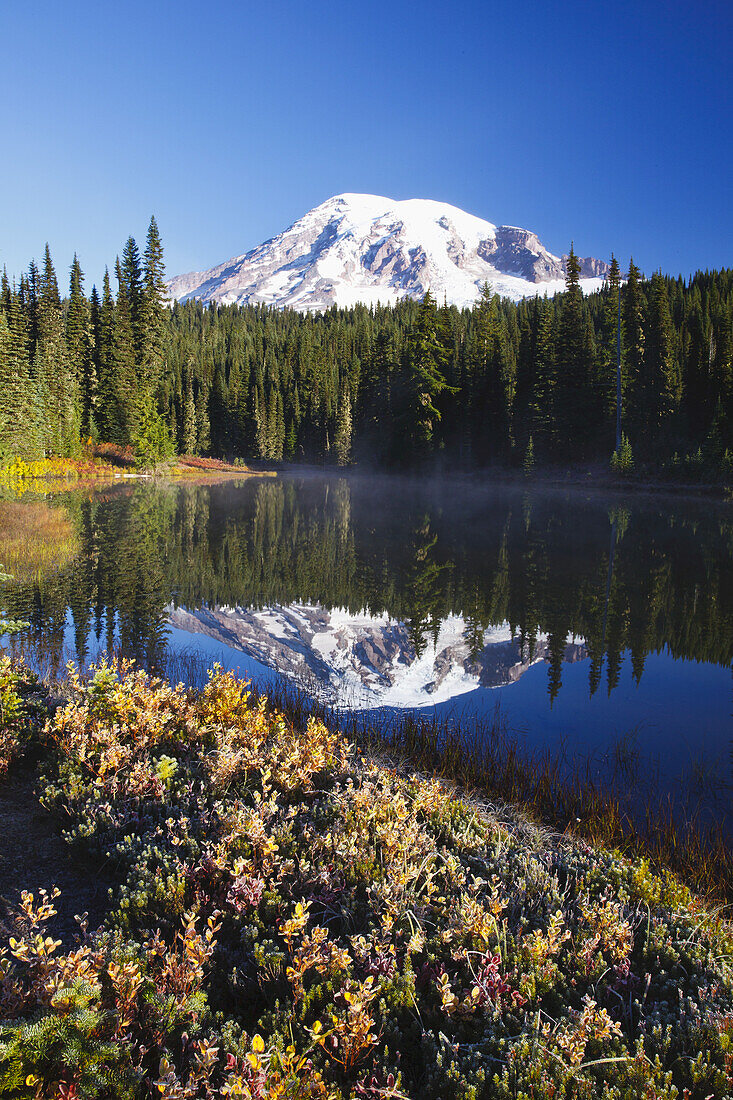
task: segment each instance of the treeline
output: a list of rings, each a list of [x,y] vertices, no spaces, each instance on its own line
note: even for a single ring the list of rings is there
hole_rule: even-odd
[[[100,298],[95,286],[87,299],[80,264],[73,259],[68,297],[62,301],[48,247],[41,271],[33,264],[14,287],[4,275],[0,300],[0,454],[74,454],[83,439],[130,445],[147,460],[178,452],[281,461],[365,462],[388,467],[415,466],[441,457],[465,467],[607,459],[615,447],[617,337],[620,306],[623,425],[636,457],[658,463],[693,453],[715,469],[733,466],[733,270],[698,273],[689,281],[656,274],[646,281],[632,262],[625,276],[614,259],[604,289],[584,298],[579,283],[579,262],[571,248],[565,292],[550,299],[502,300],[486,285],[472,310],[438,304],[428,292],[422,302],[406,300],[394,307],[332,309],[316,316],[262,306],[165,305],[163,252],[153,218],[142,258],[132,237],[115,265],[115,291],[106,273]]]
[[[15,455],[32,458],[47,455],[74,457],[84,441],[101,440],[133,446],[138,455],[148,461],[174,453],[174,437],[160,411],[166,407],[170,383],[170,318],[165,299],[163,250],[155,218],[151,218],[143,257],[131,236],[115,264],[116,290],[114,295],[109,273],[105,272],[101,298],[95,285],[88,299],[84,292],[84,276],[76,254],[71,267],[68,297],[62,300],[48,244],[41,269],[34,263],[12,288],[4,270],[0,287],[0,459]]]

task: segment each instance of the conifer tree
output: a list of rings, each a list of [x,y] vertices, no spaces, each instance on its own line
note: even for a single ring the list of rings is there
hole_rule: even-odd
[[[657,433],[677,409],[681,394],[681,381],[676,352],[675,339],[666,284],[662,274],[658,272],[652,276],[649,293],[648,321],[646,335],[644,391],[647,417]]]
[[[202,454],[207,454],[211,446],[211,439],[210,420],[206,396],[203,386],[201,387],[196,398],[196,446],[195,453]]]
[[[102,297],[94,330],[94,350],[97,379],[97,406],[96,411],[99,433],[106,442],[120,441],[122,432],[119,422],[115,372],[115,308],[108,271],[105,267]]]
[[[638,434],[644,423],[645,413],[644,404],[645,374],[644,369],[645,347],[644,317],[646,304],[640,281],[640,272],[631,258],[625,285],[622,294],[622,309],[625,340],[625,351],[626,383],[628,394],[629,417],[634,431]]]
[[[44,264],[43,273],[40,279],[40,296],[42,307],[60,309],[61,302],[57,278],[51,256],[49,245],[46,242],[44,256]]]
[[[14,456],[39,457],[44,453],[37,392],[30,373],[23,320],[16,297],[12,295],[8,313],[0,308],[0,461]]]
[[[481,463],[491,459],[507,457],[509,441],[509,414],[506,378],[506,336],[503,332],[498,310],[499,298],[494,295],[489,283],[484,283],[474,312],[475,324],[470,352],[471,357],[472,399],[474,406],[474,438],[472,450],[475,460]]]
[[[136,364],[140,367],[143,360],[143,343],[144,339],[143,322],[143,283],[141,262],[138,247],[134,238],[130,236],[127,240],[124,247],[121,265],[118,259],[118,282],[124,287],[133,338],[134,355]],[[138,378],[142,372],[138,370]]]
[[[12,298],[10,284],[8,277],[6,268],[4,266],[2,274],[0,278],[0,308],[8,315],[10,311]]]
[[[38,337],[40,286],[40,276],[35,261],[30,262],[26,284],[26,302],[24,307],[28,324],[28,350],[29,360],[32,366],[34,359]]]
[[[538,305],[536,326],[534,383],[530,400],[528,418],[528,429],[539,452],[545,456],[555,449],[557,436],[555,415],[556,409],[557,376],[555,357],[555,313],[553,304],[545,298]]]
[[[341,466],[346,466],[350,459],[352,440],[352,430],[351,399],[347,388],[342,394],[340,399],[334,438],[334,446],[337,464]]]
[[[142,376],[145,382],[158,397],[162,396],[160,392],[164,381],[166,349],[165,303],[166,299],[165,272],[162,243],[155,218],[152,215],[148,230],[143,262],[143,276],[140,311],[140,321],[142,348]]]
[[[57,280],[48,245],[46,245],[38,315],[38,337],[35,351],[34,368],[45,425],[45,448],[48,453],[67,457],[78,453],[81,425],[81,408],[79,382],[76,373],[69,360]]]
[[[594,351],[592,333],[580,283],[580,262],[572,246],[567,260],[566,291],[563,295],[557,344],[555,426],[558,436],[558,450],[562,449],[565,458],[571,460],[584,453],[596,426],[588,415],[594,404],[593,397]]]
[[[597,361],[598,372],[597,379],[597,398],[599,406],[599,415],[602,421],[612,420],[615,412],[616,395],[617,353],[619,304],[621,289],[621,274],[618,262],[613,255],[603,292],[604,303]],[[622,395],[624,381],[622,357]]]
[[[66,342],[70,368],[74,372],[81,395],[81,427],[85,436],[95,431],[94,416],[97,396],[96,392],[97,382],[93,350],[93,336],[89,304],[83,294],[83,273],[75,253],[71,269],[69,298],[66,311]]]
[[[112,441],[122,444],[132,443],[139,423],[138,397],[139,393],[135,354],[135,337],[127,279],[118,258],[116,264],[116,274],[118,285],[117,299],[115,304],[112,340],[112,370],[114,411],[110,419]]]
[[[406,407],[403,412],[403,418],[406,428],[408,461],[422,459],[429,454],[437,425],[442,417],[436,403],[442,394],[450,389],[444,375],[446,355],[438,335],[436,302],[428,290],[421,303],[416,325],[411,333],[407,353],[407,364]]]

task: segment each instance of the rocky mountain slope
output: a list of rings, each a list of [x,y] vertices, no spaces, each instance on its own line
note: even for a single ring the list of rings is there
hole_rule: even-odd
[[[512,226],[496,226],[446,203],[418,199],[399,201],[372,195],[343,194],[322,203],[270,241],[209,270],[177,276],[167,285],[171,299],[243,304],[261,303],[307,311],[364,304],[392,304],[406,296],[422,299],[428,287],[436,298],[464,308],[475,302],[482,284],[488,281],[497,293],[515,300],[528,296],[551,294],[564,288],[565,260],[550,253],[532,231]],[[603,261],[587,258],[581,261],[582,284],[586,291],[599,288],[609,266]]]

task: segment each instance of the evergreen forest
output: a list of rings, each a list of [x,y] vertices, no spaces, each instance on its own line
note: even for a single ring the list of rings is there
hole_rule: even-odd
[[[616,446],[617,343],[620,330],[623,445],[646,467],[729,474],[733,468],[733,269],[699,272],[687,280],[655,273],[646,279],[632,261],[624,274],[615,258],[603,290],[584,297],[579,284],[580,263],[571,248],[564,294],[512,303],[484,287],[474,308],[460,310],[427,294],[421,302],[406,298],[394,307],[358,307],[308,315],[261,305],[167,304],[162,239],[152,217],[142,252],[131,236],[101,286],[87,294],[81,264],[75,255],[66,296],[62,297],[50,249],[13,283],[4,271],[0,291],[0,459],[77,456],[85,446],[102,442],[128,448],[146,465],[179,454],[406,469],[447,464],[463,470],[501,463],[531,470],[536,465],[608,461]]]

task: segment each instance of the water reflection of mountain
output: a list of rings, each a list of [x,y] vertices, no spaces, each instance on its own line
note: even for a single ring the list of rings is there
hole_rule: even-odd
[[[203,634],[286,675],[330,703],[359,710],[382,706],[409,708],[440,704],[479,687],[497,687],[514,683],[535,663],[548,657],[548,640],[540,637],[531,646],[515,636],[508,622],[484,630],[481,647],[477,649],[475,635],[469,640],[464,618],[452,614],[442,621],[436,635],[428,639],[418,653],[407,625],[386,615],[352,614],[344,609],[330,609],[309,603],[261,608],[206,608],[195,611],[170,609],[171,625],[194,634]],[[564,657],[567,662],[588,656],[584,643],[568,641]]]
[[[169,608],[288,608],[307,605],[343,609],[352,617],[386,615],[405,632],[398,645],[415,647],[416,660],[436,645],[447,620],[461,616],[464,640],[478,669],[489,632],[509,627],[528,655],[542,642],[551,697],[560,690],[568,636],[585,639],[590,693],[617,686],[624,654],[629,653],[634,679],[639,682],[649,653],[668,652],[672,657],[729,666],[733,658],[733,523],[729,506],[706,501],[635,500],[479,486],[313,476],[200,486],[142,485],[101,495],[67,494],[53,506],[65,509],[76,533],[79,555],[57,571],[13,586],[6,601],[11,616],[31,621],[31,641],[55,656],[69,639],[81,659],[95,638],[101,645],[116,640],[124,651],[152,665],[164,659]],[[519,662],[516,652],[499,656],[499,671],[476,673],[496,677]],[[432,678],[443,683],[439,653]],[[364,645],[364,668],[371,662],[368,638]],[[481,668],[490,669],[490,657],[483,654]]]

